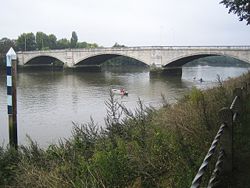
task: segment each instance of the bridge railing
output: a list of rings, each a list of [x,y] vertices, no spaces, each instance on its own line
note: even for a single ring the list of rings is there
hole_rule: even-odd
[[[224,50],[250,50],[250,46],[249,45],[239,46],[218,46],[220,45],[216,46],[215,45],[213,46],[145,46],[137,47],[133,47],[131,48],[146,49],[164,49],[162,50],[167,49],[165,50],[172,49],[177,49],[184,50],[193,49],[212,50],[221,50],[219,49]]]
[[[250,46],[248,45],[244,45],[246,46],[143,46],[123,47],[106,47],[88,48],[64,49],[55,49],[51,50],[27,51],[22,51],[16,52],[20,54],[21,53],[27,54],[32,53],[45,53],[49,51],[53,51],[55,53],[60,52],[64,52],[75,51],[73,52],[82,51],[90,52],[97,51],[125,51],[138,50],[136,51],[145,50],[190,50],[194,49],[205,50],[250,50]]]
[[[243,107],[243,102],[247,94],[250,87],[250,84],[244,83],[244,86],[240,88],[236,88],[233,92],[234,97],[232,102],[229,108],[223,108],[219,111],[220,123],[220,127],[201,165],[197,173],[192,182],[191,188],[199,188],[202,183],[204,187],[204,182],[202,182],[202,179],[206,174],[206,170],[208,169],[208,166],[211,162],[217,151],[218,154],[215,166],[213,170],[212,174],[210,174],[210,179],[207,185],[208,188],[217,187],[227,187],[231,184],[232,172],[233,145],[233,125],[235,125],[238,118],[242,111]]]

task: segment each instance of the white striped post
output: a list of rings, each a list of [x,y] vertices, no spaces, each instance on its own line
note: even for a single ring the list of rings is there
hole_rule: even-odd
[[[10,146],[16,148],[16,150],[18,145],[17,132],[17,113],[16,86],[16,76],[17,72],[16,67],[17,62],[16,59],[17,59],[15,51],[14,52],[13,48],[10,48],[6,55],[7,75],[7,106],[8,110],[9,130],[9,140]]]

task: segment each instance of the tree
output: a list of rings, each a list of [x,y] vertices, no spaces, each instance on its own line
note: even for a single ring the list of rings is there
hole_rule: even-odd
[[[72,48],[76,48],[77,43],[78,39],[77,35],[75,31],[74,32],[73,30],[72,35],[70,42],[70,47]]]
[[[18,38],[16,42],[17,50],[25,51],[29,51],[36,50],[36,48],[37,48],[35,35],[32,33],[25,33],[21,34]]]
[[[87,48],[88,44],[87,42],[78,42],[77,44],[77,48]]]
[[[240,21],[246,20],[247,21],[247,25],[250,24],[250,4],[249,0],[222,0],[220,3],[225,5],[227,9],[228,7],[229,9],[229,13],[233,13],[238,15]]]
[[[56,49],[57,45],[57,39],[55,35],[54,34],[50,34],[48,37],[49,43],[49,48],[52,49]]]
[[[57,45],[57,39],[55,35],[53,34],[48,35],[42,32],[37,32],[36,34],[36,38],[37,48],[40,50],[52,49],[56,49]]]
[[[57,49],[65,49],[70,47],[70,41],[69,43],[68,39],[64,38],[57,41]]]
[[[99,46],[95,43],[88,43],[87,48],[97,48]]]
[[[0,62],[5,62],[6,56],[6,54],[11,47],[15,48],[13,49],[17,48],[15,46],[15,41],[7,38],[3,38],[1,39],[0,40]]]
[[[116,42],[113,46],[112,48],[122,48],[127,47],[125,45],[121,45]]]
[[[41,32],[37,32],[36,35],[36,41],[38,50],[43,50],[49,47],[49,41],[48,37],[45,33]]]

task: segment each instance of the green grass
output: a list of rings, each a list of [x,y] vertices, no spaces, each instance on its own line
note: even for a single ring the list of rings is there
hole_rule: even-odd
[[[238,188],[244,188],[249,186],[250,184],[250,148],[250,100],[249,102],[250,96],[247,96],[247,101],[245,105],[246,111],[241,117],[241,121],[236,123],[234,127],[234,150],[233,157],[234,155],[233,164],[233,187]]]

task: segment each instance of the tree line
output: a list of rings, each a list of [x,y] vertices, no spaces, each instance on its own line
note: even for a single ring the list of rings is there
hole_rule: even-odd
[[[74,30],[69,41],[67,38],[63,38],[58,40],[56,36],[53,34],[47,34],[43,32],[36,32],[36,34],[32,33],[33,32],[27,33],[23,33],[16,39],[10,39],[5,37],[1,39],[0,40],[0,62],[5,60],[5,56],[10,47],[12,47],[17,51],[26,51],[41,50],[66,49],[73,48],[71,49],[78,48],[95,48],[99,46],[95,43],[80,42],[79,43],[77,34]]]
[[[56,36],[53,34],[47,34],[43,32],[38,32],[35,34],[31,32],[29,33],[23,33],[16,39],[18,40],[11,40],[14,42],[15,46],[14,46],[17,51],[22,51],[43,50],[57,49],[76,48],[95,48],[99,46],[96,43],[78,42],[78,37],[75,31],[73,31],[70,40],[66,39],[68,38],[63,38],[58,40]]]

